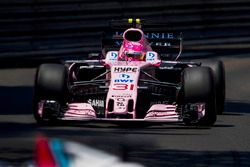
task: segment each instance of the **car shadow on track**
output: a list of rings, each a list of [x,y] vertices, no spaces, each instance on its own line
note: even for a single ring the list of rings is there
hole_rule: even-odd
[[[33,91],[33,87],[29,86],[10,87],[4,86],[0,86],[0,113],[1,115],[24,114],[31,114],[32,112],[32,101]]]

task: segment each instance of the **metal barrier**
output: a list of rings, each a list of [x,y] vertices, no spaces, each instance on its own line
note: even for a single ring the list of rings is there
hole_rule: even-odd
[[[182,31],[184,36],[184,54],[189,55],[203,55],[205,56],[214,55],[229,49],[240,50],[250,48],[250,1],[246,0],[212,0],[208,1],[196,0],[167,1],[157,0],[149,0],[145,1],[139,0],[112,0],[108,1],[96,0],[24,0],[0,0],[0,58],[24,57],[39,58],[46,58],[72,56],[84,56],[89,52],[99,52],[101,48],[101,32],[108,27],[108,21],[112,19],[127,18],[131,17],[149,19],[161,22],[165,22],[172,26],[161,28],[165,29]]]

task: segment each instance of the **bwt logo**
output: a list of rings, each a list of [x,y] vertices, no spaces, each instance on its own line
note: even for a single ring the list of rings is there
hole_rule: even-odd
[[[108,53],[108,59],[111,60],[117,60],[118,58],[118,53],[116,52],[112,52]]]
[[[114,82],[117,83],[132,83],[135,81],[131,79],[129,79],[130,77],[130,75],[126,74],[120,74],[119,77],[120,78],[122,79],[114,79]]]
[[[130,75],[126,74],[120,74],[119,77],[122,78],[126,79],[130,78]]]
[[[118,55],[117,53],[113,52],[111,54],[111,59],[117,59]]]
[[[115,79],[114,82],[117,83],[133,83],[134,81],[135,80],[127,79]]]
[[[151,61],[155,60],[156,55],[154,55],[156,54],[152,52],[148,52],[146,58],[146,60]]]
[[[132,67],[115,67],[114,70],[115,73],[120,73],[125,72],[130,73],[137,72],[137,68],[136,67],[130,68]]]

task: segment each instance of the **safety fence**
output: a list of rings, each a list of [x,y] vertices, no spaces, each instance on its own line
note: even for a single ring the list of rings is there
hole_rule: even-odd
[[[101,48],[101,32],[108,27],[109,20],[114,19],[128,18],[131,17],[157,21],[170,26],[160,27],[165,30],[171,30],[182,31],[184,36],[184,55],[189,56],[210,56],[227,53],[230,50],[239,52],[248,50],[250,46],[250,1],[246,0],[179,0],[112,0],[108,1],[98,0],[0,0],[0,58],[49,58],[73,56],[80,56],[84,57],[88,52],[99,52]]]

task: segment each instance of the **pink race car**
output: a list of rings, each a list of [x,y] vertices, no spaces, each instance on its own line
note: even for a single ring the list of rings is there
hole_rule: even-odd
[[[111,48],[106,46],[108,40],[103,39],[103,58],[96,60],[69,60],[62,64],[43,64],[38,68],[35,81],[34,110],[34,116],[38,123],[52,122],[56,120],[101,121],[136,121],[159,122],[163,123],[168,122],[182,122],[186,124],[195,124],[208,126],[212,126],[216,121],[217,113],[222,113],[224,105],[225,95],[225,81],[224,68],[221,61],[192,62],[176,61],[182,50],[182,41],[181,34],[167,33],[144,33],[141,28],[141,24],[137,21],[133,25],[122,33],[117,32],[112,35],[110,40],[115,43]],[[178,42],[179,53],[176,59],[172,60],[162,60],[162,55],[153,48],[160,48],[166,51],[170,48],[177,48],[172,44]],[[120,48],[115,49],[115,44]]]

